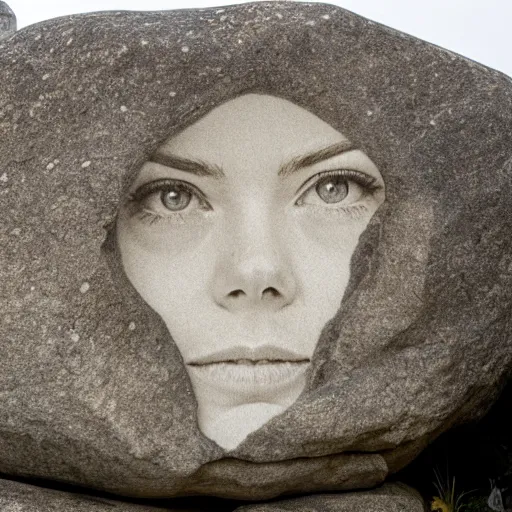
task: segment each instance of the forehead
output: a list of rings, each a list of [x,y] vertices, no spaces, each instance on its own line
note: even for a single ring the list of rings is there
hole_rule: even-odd
[[[287,158],[305,153],[346,139],[346,137],[316,115],[289,101],[274,96],[257,94],[246,94],[222,104],[169,140],[159,150],[174,155],[210,161],[226,166],[235,163],[239,166],[243,162],[256,158],[260,161]]]

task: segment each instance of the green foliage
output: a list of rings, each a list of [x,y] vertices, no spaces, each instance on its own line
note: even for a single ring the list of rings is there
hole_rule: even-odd
[[[445,478],[441,476],[440,472],[436,469],[434,470],[435,480],[433,483],[438,495],[435,496],[431,505],[431,511],[452,512],[466,512],[467,508],[463,502],[464,498],[472,491],[460,493],[456,492],[455,481],[455,476],[450,478],[447,470]]]

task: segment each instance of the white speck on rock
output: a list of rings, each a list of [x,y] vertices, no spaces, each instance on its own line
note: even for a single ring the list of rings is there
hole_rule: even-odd
[[[184,46],[181,48],[182,52],[186,53],[190,51],[188,50],[191,49],[187,46]]]
[[[4,172],[0,177],[0,181],[4,182],[5,184],[8,180],[8,177],[6,172]]]
[[[144,46],[148,45],[150,43],[146,40],[141,40],[141,45]]]
[[[80,292],[83,294],[84,294],[88,292],[90,288],[90,284],[88,282],[84,282],[81,286],[80,288]]]
[[[430,122],[430,125],[435,126],[436,124],[435,120],[432,119]]]
[[[311,20],[312,21],[308,21],[304,24],[308,26],[313,26],[315,25],[315,21]]]
[[[330,18],[331,17],[327,14],[325,15],[323,15],[322,18],[326,20],[329,20]]]
[[[74,342],[78,342],[80,340],[80,336],[76,333],[74,331],[71,335],[71,340]]]
[[[136,325],[135,322],[131,322],[128,327],[128,328],[130,331],[134,331],[136,329]]]
[[[11,234],[15,236],[19,236],[21,233],[21,229],[19,228],[14,228],[11,232]]]
[[[87,168],[91,165],[91,161],[86,161],[81,164],[82,169],[83,168]]]
[[[168,94],[172,97],[175,97],[176,96],[176,92],[174,91],[172,91]]]
[[[31,291],[35,291],[35,286],[31,286],[30,289]]]
[[[42,76],[42,80],[44,81],[48,79],[50,76],[49,74],[46,74]]]
[[[66,43],[67,46],[71,45],[72,41],[73,43],[73,38],[70,38]]]
[[[282,19],[283,17],[284,16],[280,13],[276,13],[276,17],[279,19]]]
[[[219,14],[225,12],[225,9],[220,9],[216,11],[216,14]]]
[[[367,112],[367,116],[372,116],[373,115],[373,111],[369,110]]]
[[[129,109],[125,106],[123,104],[120,108],[121,112],[127,112],[128,110]]]
[[[51,162],[46,166],[46,170],[50,170],[49,171],[53,169],[54,169],[55,165],[53,162]]]

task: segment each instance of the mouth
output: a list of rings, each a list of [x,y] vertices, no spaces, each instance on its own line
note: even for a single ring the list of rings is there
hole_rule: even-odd
[[[230,389],[235,389],[239,392],[255,392],[272,389],[282,386],[288,386],[297,381],[303,379],[310,362],[309,358],[294,352],[269,345],[254,348],[236,347],[221,351],[190,361],[187,365],[196,378],[216,387]]]
[[[188,362],[188,366],[198,367],[219,364],[252,366],[269,365],[278,365],[284,363],[292,363],[302,364],[311,362],[309,358],[297,353],[271,345],[266,345],[254,348],[244,347],[234,347],[203,356]]]

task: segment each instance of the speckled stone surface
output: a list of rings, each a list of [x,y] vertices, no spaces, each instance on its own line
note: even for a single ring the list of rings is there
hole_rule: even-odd
[[[4,2],[0,0],[0,40],[8,37],[13,34],[16,30],[16,18],[13,12],[8,5]]]
[[[133,505],[91,496],[64,492],[46,489],[26,484],[5,480],[0,480],[0,511],[5,512],[157,512],[163,509],[138,505]],[[193,509],[166,509],[170,512],[201,512]]]
[[[411,461],[433,438],[452,426],[483,415],[509,372],[512,355],[512,84],[508,77],[454,54],[327,4],[263,2],[213,9],[140,13],[114,12],[63,17],[25,28],[0,43],[0,353],[0,407],[0,473],[67,482],[128,496],[161,497],[197,494],[260,500],[287,493],[347,490],[375,486]],[[305,392],[293,406],[247,438],[235,451],[227,453],[200,433],[197,426],[195,398],[177,349],[161,320],[141,300],[121,273],[112,234],[118,200],[143,160],[164,141],[224,101],[247,92],[274,94],[308,109],[354,141],[378,166],[386,184],[387,201],[372,219],[353,258],[350,284],[337,315],[326,325],[319,340]]]
[[[300,512],[424,512],[421,498],[415,491],[403,485],[395,484],[386,484],[379,488],[365,491],[335,494],[323,494],[298,498],[281,499],[266,503],[254,505],[231,506],[227,503],[225,509],[218,503],[210,508],[206,505],[199,508],[195,507],[186,508],[182,506],[173,507],[161,505],[157,508],[138,504],[130,504],[103,498],[46,489],[34,486],[0,479],[0,511],[5,512],[169,512],[254,512],[279,512],[283,511]]]
[[[338,494],[323,494],[307,496],[257,505],[239,507],[236,511],[243,512],[364,512],[423,512],[427,510],[420,495],[409,487],[399,484],[386,484],[376,489]]]

